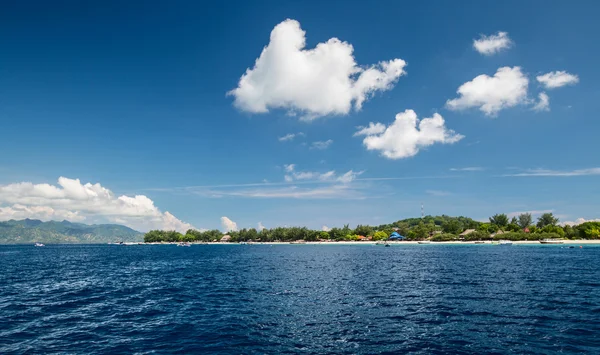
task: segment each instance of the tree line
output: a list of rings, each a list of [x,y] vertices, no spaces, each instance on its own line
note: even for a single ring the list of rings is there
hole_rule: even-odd
[[[422,218],[409,218],[392,223],[378,226],[358,225],[355,229],[345,225],[341,228],[335,228],[325,231],[314,230],[303,227],[281,227],[258,230],[253,228],[227,232],[230,237],[229,242],[287,242],[300,240],[309,241],[355,241],[367,238],[371,240],[385,240],[395,231],[410,240],[425,240],[440,241],[463,240],[467,241],[484,240],[538,240],[550,238],[589,239],[600,239],[600,222],[586,222],[577,226],[559,225],[559,220],[551,213],[544,213],[534,222],[531,214],[524,213],[511,219],[505,214],[497,214],[489,217],[489,222],[480,222],[467,217],[433,216],[426,216]],[[218,230],[201,231],[190,229],[184,234],[174,231],[151,230],[144,237],[144,242],[211,242],[220,241],[225,234]],[[475,230],[465,235],[460,236],[464,231],[470,229]]]

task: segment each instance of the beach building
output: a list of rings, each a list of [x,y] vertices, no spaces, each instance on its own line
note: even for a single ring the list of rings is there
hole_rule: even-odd
[[[231,240],[231,236],[229,235],[225,235],[219,240],[222,242],[229,242]]]
[[[496,232],[491,234],[490,237],[493,238],[498,235],[500,235],[506,233],[507,233],[507,232],[500,230],[499,230]]]
[[[463,237],[472,233],[475,232],[475,229],[468,229],[463,232],[461,233],[460,234],[459,236]]]
[[[406,238],[398,233],[399,232],[394,231],[389,237],[388,239],[391,240],[403,240]]]

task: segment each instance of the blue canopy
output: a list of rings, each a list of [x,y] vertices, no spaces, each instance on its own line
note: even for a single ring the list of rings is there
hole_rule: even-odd
[[[405,237],[396,232],[393,232],[389,237],[390,240],[400,239],[401,240],[405,239]]]

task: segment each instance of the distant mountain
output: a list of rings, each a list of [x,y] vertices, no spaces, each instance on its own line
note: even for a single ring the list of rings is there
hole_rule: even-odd
[[[125,226],[113,224],[107,224],[89,225],[78,223],[72,223],[66,220],[61,222],[55,221],[43,222],[39,220],[26,219],[24,220],[12,220],[0,222],[0,244],[25,244],[38,242],[50,244],[55,243],[88,243],[129,242],[143,241],[143,233],[134,230]]]

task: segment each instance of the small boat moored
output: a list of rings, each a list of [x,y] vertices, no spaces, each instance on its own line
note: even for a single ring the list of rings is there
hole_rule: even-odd
[[[190,243],[186,242],[180,242],[182,243],[178,243],[177,246],[184,247],[190,247],[191,245]]]
[[[512,241],[504,240],[500,240],[502,241],[499,241],[498,245],[503,246],[511,246],[513,244]]]
[[[557,239],[546,239],[538,241],[542,244],[563,244],[564,242],[563,240]]]
[[[428,240],[423,240],[425,241],[418,241],[418,244],[428,244],[432,243]]]
[[[41,243],[37,243],[36,241],[35,246],[36,247],[44,247],[45,245]]]

